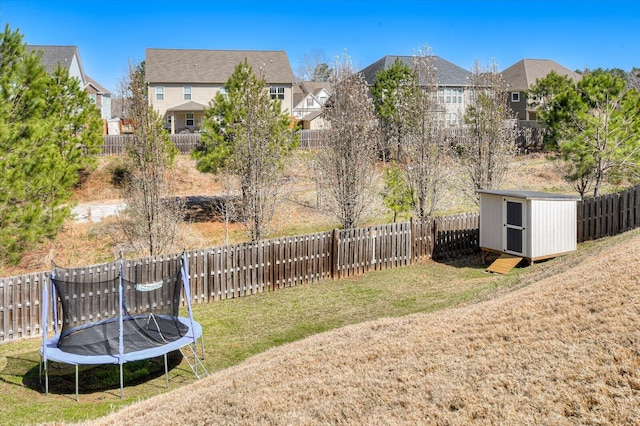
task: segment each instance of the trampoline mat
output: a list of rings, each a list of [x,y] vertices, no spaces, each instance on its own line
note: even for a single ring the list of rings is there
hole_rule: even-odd
[[[161,346],[179,339],[187,334],[190,328],[178,320],[178,318],[145,315],[141,316],[123,319],[123,335],[124,353],[131,353]],[[119,355],[119,321],[114,320],[94,324],[89,326],[72,331],[71,333],[60,338],[58,342],[58,348],[65,352],[85,356],[108,355]]]

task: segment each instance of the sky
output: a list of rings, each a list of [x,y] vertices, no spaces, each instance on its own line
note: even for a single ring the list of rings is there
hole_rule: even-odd
[[[347,53],[357,71],[387,55],[414,55],[428,46],[431,53],[470,70],[476,60],[485,65],[494,60],[502,70],[523,59],[551,59],[573,70],[640,67],[640,1],[492,0],[483,1],[463,0],[368,0],[279,1],[213,0],[181,1],[91,0],[0,0],[0,22],[3,33],[7,24],[12,31],[19,30],[27,44],[77,46],[86,74],[115,94],[131,63],[144,61],[146,48],[249,50],[285,50],[294,73],[310,57],[320,54],[330,63],[337,57]]]

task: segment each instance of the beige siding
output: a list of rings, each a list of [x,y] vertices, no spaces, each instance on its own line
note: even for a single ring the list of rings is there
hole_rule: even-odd
[[[199,103],[207,107],[210,102],[216,95],[223,85],[191,84],[149,84],[149,103],[159,112],[162,117],[166,119],[166,114],[168,109],[173,108],[191,101]],[[289,114],[292,110],[293,95],[292,90],[292,85],[277,85],[285,88],[285,97],[282,101],[282,111]],[[156,87],[161,85],[164,89],[164,96],[163,100],[156,100]],[[191,86],[191,100],[184,100],[184,86]]]
[[[576,250],[577,219],[576,214],[576,201],[542,200],[530,200],[532,221],[529,227],[531,246],[531,252],[530,257],[535,258],[564,253]]]
[[[489,249],[501,251],[504,249],[503,244],[503,197],[489,194],[482,194],[480,206],[480,246]]]

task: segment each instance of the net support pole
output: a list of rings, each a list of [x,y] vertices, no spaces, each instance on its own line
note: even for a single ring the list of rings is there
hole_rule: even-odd
[[[124,298],[123,291],[124,267],[124,262],[122,257],[122,253],[120,253],[120,273],[118,290],[119,298],[119,311],[118,315],[119,331],[119,356],[120,378],[120,397],[122,400],[124,396],[123,385],[123,373],[124,353],[123,330],[123,296]]]

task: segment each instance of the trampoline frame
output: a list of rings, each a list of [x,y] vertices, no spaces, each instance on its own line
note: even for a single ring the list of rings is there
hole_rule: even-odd
[[[140,350],[125,352],[123,342],[124,321],[134,321],[142,317],[152,318],[154,314],[152,313],[123,318],[124,309],[123,302],[123,259],[119,259],[121,267],[119,277],[118,292],[119,314],[117,318],[86,324],[76,328],[76,330],[84,330],[89,329],[93,326],[102,326],[106,323],[118,322],[119,335],[118,344],[119,349],[118,353],[107,353],[99,355],[82,355],[64,351],[57,346],[61,336],[61,332],[58,328],[58,315],[56,291],[54,285],[55,273],[52,271],[49,283],[43,286],[42,305],[42,344],[40,352],[41,357],[39,369],[40,383],[44,372],[45,384],[45,395],[49,390],[48,361],[64,363],[75,366],[75,378],[76,400],[79,401],[79,365],[96,365],[119,364],[120,372],[120,397],[124,398],[124,382],[123,367],[124,363],[164,356],[165,382],[169,388],[167,354],[191,344],[196,357],[198,348],[198,339],[201,343],[201,351],[200,360],[205,357],[203,333],[201,325],[193,319],[191,303],[188,268],[184,251],[181,260],[181,271],[184,293],[187,304],[188,317],[171,317],[187,328],[185,334],[178,339]],[[47,338],[48,327],[49,303],[51,304],[55,332],[53,337]]]

